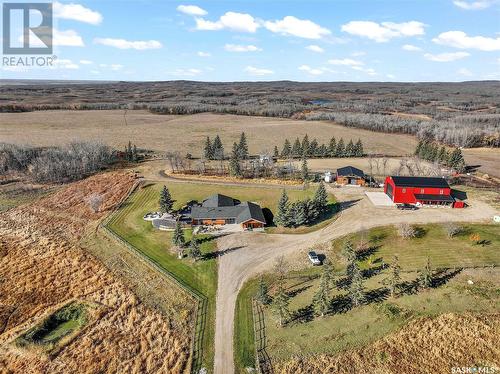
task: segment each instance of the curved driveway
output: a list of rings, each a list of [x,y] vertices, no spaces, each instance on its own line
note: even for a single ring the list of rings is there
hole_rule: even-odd
[[[329,188],[329,193],[334,193],[338,200],[342,202],[343,209],[339,218],[323,229],[303,235],[278,234],[272,235],[261,233],[244,232],[218,238],[218,249],[224,254],[220,256],[218,268],[218,288],[216,302],[215,359],[215,374],[234,374],[233,341],[235,308],[237,295],[245,281],[260,273],[271,270],[276,258],[282,255],[289,255],[317,244],[324,243],[353,232],[378,226],[402,223],[424,223],[457,221],[464,222],[488,220],[497,212],[488,205],[479,201],[474,201],[471,206],[465,209],[433,208],[421,209],[417,211],[399,211],[392,207],[388,208],[375,208],[363,195],[361,189],[351,188],[333,189]]]

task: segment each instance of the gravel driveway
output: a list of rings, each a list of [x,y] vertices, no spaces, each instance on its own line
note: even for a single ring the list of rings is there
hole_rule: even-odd
[[[272,269],[276,258],[282,255],[287,256],[316,244],[324,243],[353,232],[374,227],[402,223],[425,223],[459,221],[464,222],[471,222],[491,220],[496,211],[484,202],[472,201],[471,206],[465,209],[435,208],[427,208],[416,211],[400,211],[392,207],[374,207],[365,196],[363,189],[343,188],[335,189],[328,187],[330,193],[334,194],[341,203],[343,208],[339,218],[323,229],[303,235],[277,234],[273,235],[261,233],[243,232],[230,235],[218,239],[218,247],[224,254],[219,258],[218,279],[218,287],[216,303],[215,362],[215,374],[234,374],[233,345],[234,321],[236,300],[238,293],[245,281],[258,274]]]

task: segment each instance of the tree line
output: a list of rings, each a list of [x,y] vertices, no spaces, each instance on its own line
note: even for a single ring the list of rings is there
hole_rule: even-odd
[[[441,146],[434,142],[425,141],[421,140],[417,145],[414,154],[421,159],[426,161],[435,162],[453,169],[459,172],[465,171],[466,167],[464,158],[460,149],[455,147],[449,152],[445,146]]]
[[[115,152],[109,147],[97,142],[74,142],[65,146],[45,148],[39,148],[0,143],[0,174],[19,173],[31,177],[34,181],[41,182],[48,182],[57,183],[78,180],[108,167],[115,159]]]
[[[316,157],[320,158],[331,157],[364,157],[364,148],[360,138],[355,144],[352,139],[347,143],[346,145],[342,137],[337,141],[335,137],[331,138],[328,144],[319,144],[318,139],[309,140],[308,134],[305,135],[301,142],[298,137],[297,137],[292,145],[288,139],[285,139],[281,152],[279,153],[277,147],[274,148],[274,156],[277,157],[287,158]]]
[[[321,182],[312,199],[308,198],[301,200],[290,202],[285,189],[283,191],[277,206],[276,214],[273,221],[279,226],[288,227],[296,227],[313,223],[328,211],[328,196],[324,184]]]

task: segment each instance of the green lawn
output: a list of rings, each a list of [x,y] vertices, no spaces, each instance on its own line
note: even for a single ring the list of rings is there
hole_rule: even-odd
[[[268,341],[267,351],[273,360],[285,360],[294,355],[306,355],[319,353],[334,354],[347,349],[363,346],[396,330],[412,319],[422,316],[433,316],[448,312],[491,312],[500,309],[499,270],[476,270],[473,276],[474,286],[467,284],[469,276],[461,272],[450,277],[449,281],[437,287],[416,292],[407,292],[393,300],[385,294],[383,281],[389,270],[375,271],[365,276],[365,290],[369,292],[370,302],[360,307],[342,309],[341,302],[345,300],[346,290],[335,288],[329,296],[339,301],[332,303],[332,312],[324,318],[313,317],[311,301],[318,288],[322,267],[308,267],[288,274],[286,288],[291,296],[290,309],[296,318],[290,325],[284,328],[279,327],[270,307],[265,307],[265,318]],[[393,255],[397,253],[403,270],[402,281],[411,284],[418,278],[417,270],[423,266],[429,256],[433,269],[442,267],[500,265],[500,225],[464,225],[464,233],[452,239],[447,238],[444,228],[439,225],[425,225],[420,227],[423,231],[423,237],[407,240],[400,240],[394,227],[383,227],[352,235],[334,242],[331,249],[324,254],[334,262],[336,279],[340,280],[345,268],[339,252],[348,238],[356,245],[362,237],[370,242],[371,254],[360,259],[359,263],[362,268],[375,270],[383,263],[391,263]],[[241,345],[236,345],[235,359],[238,371],[243,372],[245,367],[254,365],[253,336],[250,299],[256,292],[259,279],[253,279],[245,284],[238,297],[235,325],[235,334]],[[474,245],[469,239],[470,233],[477,233],[490,244],[483,246]],[[273,273],[266,276],[272,294],[275,281]],[[445,277],[436,274],[436,279]]]
[[[140,188],[127,200],[119,211],[113,216],[108,225],[110,229],[139,249],[147,256],[191,287],[208,297],[208,311],[206,329],[204,337],[204,366],[210,369],[213,365],[213,346],[215,315],[215,299],[217,283],[217,266],[215,258],[194,262],[188,259],[179,260],[176,255],[171,249],[171,241],[172,233],[154,229],[150,222],[144,221],[142,217],[148,212],[159,210],[158,200],[163,184],[149,184]],[[180,208],[189,201],[194,200],[200,201],[209,196],[216,193],[221,193],[243,201],[252,201],[260,204],[262,208],[267,208],[274,211],[282,190],[274,188],[260,188],[253,186],[245,187],[187,183],[166,183],[175,202],[174,209]],[[304,190],[288,190],[291,199],[300,199],[314,196],[315,187]],[[204,253],[215,251],[215,242],[206,236],[201,248]],[[191,230],[185,230],[187,239],[191,237]]]

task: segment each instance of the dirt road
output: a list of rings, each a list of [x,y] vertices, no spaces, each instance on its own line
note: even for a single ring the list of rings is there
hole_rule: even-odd
[[[216,304],[215,359],[215,374],[234,374],[233,345],[234,321],[236,299],[239,291],[245,281],[258,274],[271,269],[277,257],[290,255],[313,245],[330,241],[346,234],[373,227],[401,223],[424,223],[458,221],[467,222],[488,220],[497,212],[484,202],[472,201],[471,206],[466,209],[432,208],[422,209],[415,211],[399,211],[392,207],[384,208],[375,208],[364,196],[361,189],[351,188],[333,189],[329,188],[329,192],[335,194],[337,200],[342,202],[343,209],[339,218],[327,227],[311,233],[300,235],[272,235],[248,232],[235,234],[220,238],[218,242],[219,250],[224,251],[219,260],[218,285]]]

